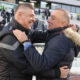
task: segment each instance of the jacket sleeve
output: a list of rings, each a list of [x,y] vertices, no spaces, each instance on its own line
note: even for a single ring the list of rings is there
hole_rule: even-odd
[[[60,73],[61,75],[60,70],[61,69],[52,69],[42,72],[37,73],[36,76],[39,78],[48,78],[46,79],[50,78],[48,79],[53,78],[60,78]]]
[[[79,53],[80,49],[80,46],[75,46],[74,49],[75,53],[75,57],[77,57]]]
[[[47,77],[48,79],[48,77],[55,78],[53,77],[57,77],[61,76],[59,75],[60,73],[58,69],[56,70],[52,69],[54,70],[48,70],[50,71],[43,72],[43,75],[42,72],[38,72],[34,70],[34,68],[30,65],[28,65],[28,64],[25,57],[23,53],[22,54],[17,51],[18,50],[17,47],[19,47],[20,43],[16,40],[16,38],[10,35],[7,35],[5,38],[4,37],[0,43],[1,44],[0,51],[1,53],[2,51],[2,55],[6,58],[8,62],[12,64],[12,65],[18,69],[24,74],[30,74],[30,75],[34,74],[40,77],[44,77],[43,78]],[[59,74],[57,74],[58,71]]]
[[[30,35],[30,39],[32,43],[41,43],[45,42],[47,34],[46,32],[40,31],[31,31],[29,37]]]
[[[30,63],[34,68],[36,71],[43,71],[47,70],[51,68],[54,68],[60,61],[61,60],[62,60],[65,55],[66,55],[70,48],[69,45],[68,39],[66,38],[60,37],[62,38],[58,37],[60,38],[55,38],[54,40],[54,38],[49,41],[45,47],[42,57],[34,47],[33,45],[27,48],[24,52],[24,53],[26,57]]]
[[[6,35],[0,42],[0,47],[1,45],[0,50],[1,53],[3,57],[4,56],[7,61],[11,64],[13,64],[13,66],[19,69],[24,71],[24,70],[27,66],[26,61],[24,55],[23,55],[21,50],[18,51],[18,47],[20,46],[22,48],[20,45],[20,44],[16,39],[16,38],[11,35]],[[20,52],[21,52],[21,53],[20,54]]]

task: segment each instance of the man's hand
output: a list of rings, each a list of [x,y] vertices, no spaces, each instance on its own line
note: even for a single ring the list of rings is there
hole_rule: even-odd
[[[70,25],[69,29],[70,28],[74,31],[76,32],[77,30],[77,28],[75,24],[70,24],[69,27]]]
[[[23,42],[27,40],[28,40],[28,38],[26,34],[24,34],[26,33],[21,31],[17,29],[12,31],[14,32],[13,33],[17,39],[21,42]]]
[[[64,67],[60,67],[61,74],[60,78],[67,78],[67,76],[70,71],[67,66],[62,66]]]

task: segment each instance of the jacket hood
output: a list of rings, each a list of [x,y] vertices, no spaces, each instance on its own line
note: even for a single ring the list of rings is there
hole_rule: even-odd
[[[80,46],[80,34],[79,33],[72,30],[71,28],[68,28],[64,30],[64,32],[65,36],[72,40],[76,45]]]

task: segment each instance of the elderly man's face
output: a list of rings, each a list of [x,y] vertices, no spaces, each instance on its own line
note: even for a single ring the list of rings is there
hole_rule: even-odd
[[[31,29],[31,27],[32,25],[35,20],[34,15],[34,10],[27,8],[27,10],[25,11],[26,12],[22,14],[22,18],[23,26],[27,29]]]
[[[62,23],[61,22],[63,13],[61,11],[57,10],[56,10],[53,12],[52,13],[48,20],[48,30],[49,30],[63,26],[62,25]]]

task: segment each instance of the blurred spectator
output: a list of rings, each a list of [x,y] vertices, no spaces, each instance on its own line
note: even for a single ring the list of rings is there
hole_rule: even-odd
[[[45,15],[47,20],[50,15],[50,13],[49,9],[45,9]]]
[[[4,15],[5,11],[6,10],[2,10],[1,15],[2,17]]]
[[[39,8],[38,13],[40,16],[40,10]]]
[[[0,32],[2,30],[4,25],[3,26],[2,20],[3,22],[3,19],[0,15]]]
[[[76,24],[77,33],[79,30],[79,25]]]
[[[3,21],[2,22],[4,26],[6,24],[6,20],[7,16],[5,11],[3,15],[2,18],[3,16]]]
[[[73,15],[71,13],[71,19],[73,19]]]
[[[36,23],[35,21],[32,26],[32,30],[39,31],[46,31],[47,29],[47,27],[44,21],[43,21],[36,19]]]
[[[38,20],[37,18],[35,22],[34,22],[32,26],[32,30],[35,30],[37,28],[38,24]]]
[[[10,22],[10,17],[11,17],[9,12],[7,10],[6,14],[7,18],[6,16],[7,20],[7,22]]]
[[[14,9],[12,9],[11,12],[12,12],[11,15],[13,18],[14,14]]]

